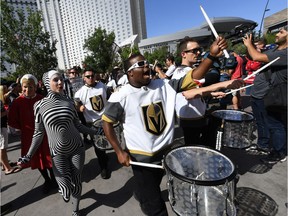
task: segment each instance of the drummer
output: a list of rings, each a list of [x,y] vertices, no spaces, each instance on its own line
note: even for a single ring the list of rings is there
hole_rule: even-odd
[[[197,68],[188,72],[186,76],[178,80],[173,79],[169,80],[161,79],[150,80],[150,73],[149,62],[140,54],[132,54],[128,59],[124,61],[124,68],[130,82],[124,86],[118,91],[112,94],[109,100],[102,117],[105,134],[115,151],[117,155],[119,163],[125,166],[129,166],[131,161],[160,164],[169,144],[173,142],[174,126],[174,110],[176,95],[176,91],[188,90],[196,87],[196,83],[192,80],[201,78],[208,70],[213,63],[212,59],[222,52],[227,46],[226,40],[220,37],[210,46],[210,58],[205,59]],[[168,215],[165,203],[161,196],[160,184],[164,173],[164,169],[158,169],[132,165],[133,174],[136,182],[134,196],[140,203],[141,210],[147,215]],[[124,134],[127,150],[123,150],[120,145],[113,128],[113,124],[119,121],[123,122]]]
[[[85,85],[80,88],[75,94],[74,98],[76,105],[77,110],[83,113],[85,118],[87,127],[92,127],[94,121],[99,120],[104,112],[105,105],[107,104],[107,86],[101,82],[95,82],[96,76],[95,69],[86,67],[83,73],[83,77]],[[98,148],[93,142],[94,149],[97,156],[101,171],[101,177],[104,179],[110,179],[110,173],[108,169],[108,157],[105,151]],[[92,142],[94,137],[90,136]]]

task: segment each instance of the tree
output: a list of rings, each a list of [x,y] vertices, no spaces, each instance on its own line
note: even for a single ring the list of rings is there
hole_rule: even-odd
[[[123,61],[127,59],[128,59],[128,57],[132,54],[140,54],[140,52],[138,46],[135,45],[131,47],[132,46],[128,45],[123,47],[122,47],[120,52],[121,60]]]
[[[5,1],[1,1],[1,69],[6,69],[3,65],[4,61],[16,65],[16,72],[12,74],[15,77],[21,76],[28,73],[35,75],[38,79],[42,78],[42,74],[52,68],[57,67],[56,48],[56,41],[51,43],[49,33],[44,31],[41,23],[43,20],[41,12],[33,12],[28,8],[29,15],[26,19],[24,13],[22,10],[14,11]]]
[[[87,39],[86,38],[84,43],[83,48],[86,49],[88,54],[83,61],[84,65],[89,66],[95,69],[97,73],[104,73],[112,70],[113,66],[114,59],[116,58],[115,46],[114,39],[115,41],[115,36],[114,32],[107,34],[106,30],[99,27],[100,28],[95,28],[95,29],[91,36],[90,35]]]
[[[156,49],[151,53],[146,52],[145,51],[144,56],[152,65],[157,59],[158,63],[159,63],[164,66],[165,65],[165,61],[168,54],[169,54],[167,48],[167,47],[162,46],[164,47],[161,47],[157,49]]]

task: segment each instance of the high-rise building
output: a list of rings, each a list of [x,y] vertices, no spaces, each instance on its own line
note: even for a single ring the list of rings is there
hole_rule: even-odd
[[[147,37],[144,4],[144,0],[87,0],[83,1],[77,0],[37,0],[37,4],[43,13],[45,29],[52,35],[53,40],[57,40],[57,55],[59,64],[59,68],[63,69],[71,67],[75,65],[80,65],[85,56],[85,52],[83,49],[84,40],[93,32],[95,28],[100,27],[109,33],[114,32],[116,37],[114,41],[118,44],[133,35],[137,34],[138,41]]]
[[[56,53],[58,60],[58,65],[59,69],[63,69],[71,67],[75,65],[80,65],[85,56],[85,52],[83,49],[84,40],[95,30],[93,29],[100,27],[109,33],[113,31],[116,37],[115,40],[116,44],[119,44],[126,39],[134,35],[138,35],[135,43],[147,37],[145,11],[144,4],[144,0],[36,0],[5,0],[15,7],[19,7],[25,10],[25,7],[31,7],[33,4],[33,10],[41,10],[44,20],[43,25],[45,30],[49,32],[53,40],[58,40]]]

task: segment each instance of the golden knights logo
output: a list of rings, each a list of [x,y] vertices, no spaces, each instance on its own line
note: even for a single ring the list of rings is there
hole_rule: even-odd
[[[151,133],[155,135],[159,135],[164,131],[166,126],[167,126],[167,122],[165,116],[165,115],[161,101],[157,103],[153,103],[147,106],[142,107],[142,111],[143,113],[146,130]]]
[[[89,97],[91,105],[93,110],[98,112],[102,111],[104,107],[104,103],[103,100],[102,95],[97,95],[99,96],[95,96],[90,98]]]

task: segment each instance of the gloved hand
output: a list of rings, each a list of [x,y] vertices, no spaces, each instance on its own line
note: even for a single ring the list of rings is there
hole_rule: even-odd
[[[23,164],[25,164],[29,162],[31,158],[31,156],[30,155],[26,155],[24,156],[19,158],[17,162],[18,165]]]

